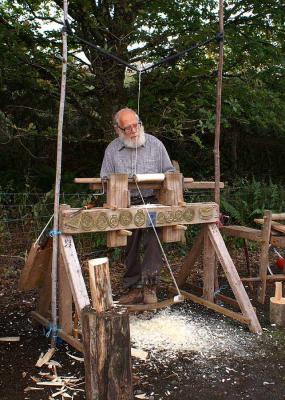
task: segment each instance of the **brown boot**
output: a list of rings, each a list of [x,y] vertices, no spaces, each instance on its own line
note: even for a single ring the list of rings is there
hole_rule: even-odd
[[[144,304],[150,304],[157,303],[158,301],[156,293],[156,286],[152,285],[153,286],[146,285],[145,287],[144,285],[143,296]]]
[[[118,301],[119,301],[120,304],[133,304],[142,303],[143,301],[143,293],[142,288],[132,288],[134,289],[130,289],[130,290],[127,294],[120,297]]]

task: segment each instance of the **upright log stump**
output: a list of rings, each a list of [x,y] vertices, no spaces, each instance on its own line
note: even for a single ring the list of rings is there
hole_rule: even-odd
[[[129,316],[127,310],[123,308],[114,308],[113,306],[109,273],[108,258],[89,260],[90,286],[93,308],[88,306],[84,308],[81,316],[84,352],[85,368],[86,396],[87,400],[129,400],[133,399],[131,359],[130,334],[129,325]]]
[[[275,297],[271,297],[270,300],[270,322],[275,324],[279,326],[285,327],[285,299],[282,295],[282,282],[276,282]]]

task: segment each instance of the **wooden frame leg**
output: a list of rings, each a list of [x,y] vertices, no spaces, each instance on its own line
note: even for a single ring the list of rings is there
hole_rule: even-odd
[[[258,320],[255,312],[246,292],[232,260],[223,240],[220,232],[216,224],[208,224],[207,227],[210,239],[228,280],[229,283],[244,316],[248,318],[249,322],[249,329],[253,332],[257,333],[262,332],[262,330]]]
[[[177,282],[178,286],[182,286],[186,281],[188,277],[190,272],[202,250],[202,248],[204,237],[204,229],[202,229],[198,235],[191,249],[186,256],[183,262],[182,267],[177,278]]]
[[[62,256],[65,268],[75,305],[78,316],[80,317],[82,309],[88,305],[90,305],[90,301],[85,284],[77,254],[72,236],[68,235],[60,235],[59,239],[60,245],[60,252]]]
[[[216,261],[215,250],[213,246],[209,237],[208,230],[204,228],[204,239],[203,262],[203,297],[207,300],[214,302],[215,281],[216,275]]]
[[[267,275],[267,271],[269,263],[269,254],[268,256],[269,249],[271,229],[272,215],[271,211],[266,210],[264,217],[264,223],[262,231],[262,241],[260,261],[260,265],[259,276],[261,280],[261,283],[259,287],[258,300],[260,303],[264,304],[265,300],[266,291]]]
[[[70,335],[72,334],[73,327],[72,316],[72,306],[73,302],[72,298],[72,294],[65,269],[64,263],[61,255],[60,254],[59,263],[59,324],[60,328]]]

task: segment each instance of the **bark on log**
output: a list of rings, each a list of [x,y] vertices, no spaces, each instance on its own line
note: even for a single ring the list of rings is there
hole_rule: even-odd
[[[113,309],[103,313],[98,313],[88,306],[82,311],[82,328],[84,352],[85,368],[86,396],[86,400],[129,400],[133,399],[130,336],[129,325],[129,317],[126,309]]]

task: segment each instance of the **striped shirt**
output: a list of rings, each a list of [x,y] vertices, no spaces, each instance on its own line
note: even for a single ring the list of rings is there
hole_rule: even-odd
[[[168,154],[162,142],[152,135],[145,133],[145,144],[137,148],[127,148],[119,138],[117,138],[108,145],[106,149],[100,173],[100,177],[106,177],[112,173],[126,173],[131,177],[135,174],[162,173],[175,171]],[[149,190],[144,190],[144,196],[152,195],[153,191]],[[132,191],[132,196],[136,195],[136,193]]]

